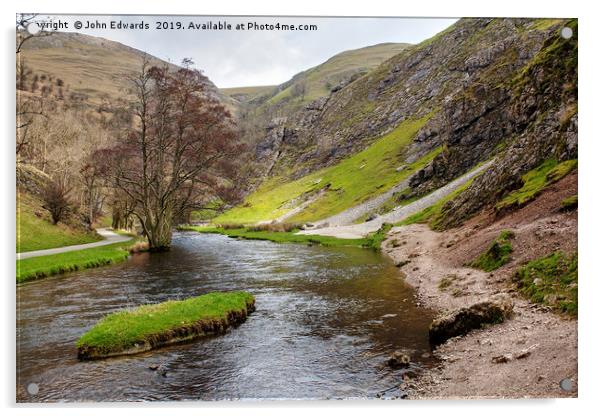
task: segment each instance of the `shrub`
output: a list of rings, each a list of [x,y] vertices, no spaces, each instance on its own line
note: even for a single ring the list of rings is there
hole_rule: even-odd
[[[55,225],[60,221],[64,220],[71,206],[71,203],[69,199],[69,195],[71,191],[71,188],[67,187],[64,181],[59,181],[53,180],[48,183],[42,192],[42,197],[44,204],[42,207],[50,213],[52,221]]]
[[[248,231],[259,231],[280,232],[291,232],[300,229],[300,225],[295,223],[279,223],[274,222],[270,223],[260,224],[256,225],[247,227]]]

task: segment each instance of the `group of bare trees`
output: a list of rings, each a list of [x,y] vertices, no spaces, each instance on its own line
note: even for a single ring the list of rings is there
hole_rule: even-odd
[[[200,72],[187,66],[171,72],[167,67],[152,66],[145,60],[139,73],[131,79],[135,97],[130,108],[134,117],[132,126],[125,130],[114,146],[99,150],[94,155],[94,160],[101,166],[98,171],[104,179],[121,197],[121,202],[139,223],[152,251],[166,250],[170,248],[173,224],[193,210],[202,209],[217,198],[226,201],[233,201],[238,196],[235,181],[239,157],[243,149],[229,113],[222,104],[208,93],[206,79]]]
[[[138,73],[127,77],[132,86],[130,100],[122,101],[115,97],[105,97],[97,113],[88,106],[73,105],[63,97],[44,97],[33,84],[37,78],[25,66],[19,56],[25,42],[34,37],[24,30],[35,18],[32,14],[17,19],[17,159],[19,163],[26,163],[50,175],[51,180],[42,191],[43,208],[47,210],[55,224],[74,211],[89,228],[104,212],[111,211],[115,228],[132,228],[136,222],[148,240],[150,249],[157,251],[169,249],[173,224],[189,217],[191,211],[215,206],[216,199],[223,205],[236,200],[242,188],[237,181],[243,148],[235,124],[227,110],[207,88],[208,81],[198,70],[192,69],[192,60],[184,60],[180,69],[154,66],[145,58]],[[68,87],[61,79],[59,88]]]

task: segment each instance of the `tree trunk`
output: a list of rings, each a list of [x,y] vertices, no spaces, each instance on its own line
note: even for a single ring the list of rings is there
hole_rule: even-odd
[[[147,227],[147,236],[149,244],[149,251],[156,252],[169,251],[171,247],[172,231],[172,219],[170,213],[165,213],[164,215],[156,219],[156,224]]]

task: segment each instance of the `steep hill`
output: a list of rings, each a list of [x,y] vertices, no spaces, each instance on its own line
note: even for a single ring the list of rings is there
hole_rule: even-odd
[[[107,39],[75,33],[66,33],[56,32],[49,36],[35,37],[26,42],[20,55],[21,62],[36,74],[43,75],[59,80],[70,90],[64,94],[75,94],[82,100],[94,105],[100,105],[105,100],[113,99],[126,96],[130,88],[127,77],[139,71],[143,57],[150,59],[151,63],[158,65],[167,65],[172,68],[177,68],[177,66],[154,57],[134,48]],[[230,104],[231,100],[223,95],[211,81],[207,80],[208,90],[217,97]]]
[[[353,50],[345,51],[334,56],[322,64],[297,74],[290,80],[274,89],[263,105],[264,108],[288,104],[288,112],[305,104],[329,95],[333,90],[337,90],[353,79],[366,73],[379,65],[384,61],[397,54],[409,46],[409,44],[399,43],[383,43]]]
[[[49,179],[47,175],[31,166],[20,164],[17,167],[17,201],[16,218],[17,230],[16,249],[17,253],[93,242],[102,239],[97,234],[88,230],[72,216],[57,225],[51,223],[49,213],[43,209],[42,191]]]
[[[550,158],[560,161],[576,158],[576,70],[577,30],[576,21],[549,19],[469,19],[463,19],[431,39],[405,49],[373,70],[296,111],[276,113],[267,125],[265,137],[256,147],[257,158],[265,162],[268,179],[239,208],[216,219],[225,221],[243,217],[250,222],[272,220],[294,210],[288,221],[316,221],[337,213],[386,191],[407,177],[407,185],[396,194],[389,208],[402,204],[434,190],[495,156],[502,160],[469,184],[466,193],[472,202],[461,210],[444,207],[442,215],[451,219],[440,221],[441,225],[457,223],[457,216],[466,216],[521,186],[521,176]],[[576,34],[569,40],[559,37],[559,29],[568,23]],[[345,181],[330,174],[334,170],[350,178],[352,173],[363,179]]]

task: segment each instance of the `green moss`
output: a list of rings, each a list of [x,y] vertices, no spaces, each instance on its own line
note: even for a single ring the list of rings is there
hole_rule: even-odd
[[[519,269],[515,274],[514,279],[518,286],[520,292],[529,298],[533,302],[546,304],[559,312],[574,316],[578,315],[578,258],[577,253],[569,255],[559,251],[547,256],[531,261]]]
[[[577,195],[573,195],[561,201],[561,209],[567,211],[573,210],[577,208],[578,206],[578,197]]]
[[[157,304],[140,306],[134,309],[117,312],[106,316],[80,338],[77,342],[77,348],[92,348],[99,352],[108,353],[123,351],[133,347],[138,343],[144,343],[155,337],[180,328],[186,328],[204,321],[225,320],[230,312],[246,311],[249,304],[254,303],[254,297],[246,292],[215,292],[179,301],[173,300]]]
[[[561,179],[577,167],[577,160],[569,160],[559,163],[554,159],[549,159],[534,169],[522,176],[522,182],[523,184],[521,188],[512,192],[505,197],[496,205],[495,209],[499,212],[519,208],[527,204],[533,200],[548,186]]]
[[[127,259],[129,255],[128,248],[133,242],[130,241],[82,250],[18,260],[16,264],[16,279],[17,283],[38,279],[50,276],[79,270],[107,265],[119,262]]]
[[[544,31],[548,30],[556,25],[558,25],[562,23],[562,19],[557,19],[542,18],[538,19],[535,19],[533,24],[531,25],[531,29],[539,30],[540,31]]]
[[[474,260],[470,265],[471,266],[489,272],[497,269],[510,261],[510,254],[512,253],[513,249],[511,241],[515,236],[512,231],[504,230],[500,234],[487,250]]]
[[[300,223],[313,221],[329,217],[372,197],[376,196],[384,192],[430,162],[435,156],[441,152],[441,148],[435,149],[400,172],[395,171],[402,160],[407,147],[421,127],[429,120],[432,113],[418,120],[408,120],[402,123],[393,131],[379,139],[366,149],[347,158],[335,165],[318,171],[294,181],[289,181],[285,178],[272,178],[263,183],[257,190],[247,197],[243,204],[228,211],[212,220],[215,224],[226,223],[251,224],[261,221],[276,219],[297,206],[304,200],[324,189],[323,194],[299,213],[292,217],[290,221]]]
[[[563,178],[571,172],[576,168],[578,163],[576,159],[571,159],[573,160],[568,160],[558,164],[549,171],[546,176],[546,181],[547,185],[551,184],[558,181]]]

